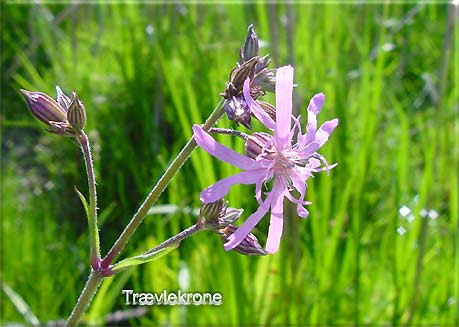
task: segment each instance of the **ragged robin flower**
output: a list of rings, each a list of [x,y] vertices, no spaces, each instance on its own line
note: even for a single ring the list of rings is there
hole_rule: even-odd
[[[194,136],[197,143],[206,151],[217,158],[240,168],[245,171],[221,180],[205,189],[201,194],[201,201],[205,203],[213,202],[225,196],[228,192],[230,187],[235,184],[256,184],[256,198],[259,204],[258,209],[229,237],[225,245],[226,250],[232,249],[241,243],[267,212],[271,211],[270,224],[266,246],[266,251],[273,254],[278,250],[283,228],[283,202],[285,197],[297,205],[297,212],[300,217],[306,218],[309,212],[303,207],[309,203],[304,200],[307,186],[306,181],[313,173],[331,169],[336,165],[328,165],[324,157],[317,152],[326,142],[338,123],[338,119],[327,121],[321,127],[317,129],[317,118],[325,98],[322,93],[315,95],[311,100],[307,109],[308,121],[305,134],[301,132],[300,117],[293,119],[294,123],[292,128],[292,112],[293,68],[289,66],[278,68],[276,84],[276,121],[267,115],[251,97],[248,79],[244,84],[244,97],[252,112],[256,113],[260,121],[269,129],[273,131],[273,136],[267,133],[251,135],[246,145],[250,156],[244,156],[218,143],[198,125],[193,126]],[[272,180],[274,184],[263,200],[263,185]],[[292,194],[295,190],[300,194],[296,199]]]

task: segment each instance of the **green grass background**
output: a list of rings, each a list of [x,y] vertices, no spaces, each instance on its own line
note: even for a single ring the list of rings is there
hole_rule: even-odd
[[[321,152],[329,161],[340,164],[328,174],[322,174],[309,181],[307,199],[313,202],[308,220],[300,220],[288,205],[285,217],[287,224],[279,254],[258,258],[225,252],[217,235],[205,232],[184,241],[181,247],[166,257],[105,280],[84,318],[89,323],[103,323],[107,313],[135,309],[125,305],[121,289],[152,292],[185,290],[178,277],[189,274],[189,291],[223,293],[222,306],[148,307],[139,315],[117,324],[150,325],[458,325],[458,272],[457,231],[458,97],[457,52],[458,30],[452,23],[453,9],[445,4],[270,4],[256,2],[249,4],[24,4],[2,3],[2,115],[2,218],[1,323],[43,323],[68,317],[88,274],[88,236],[85,217],[72,185],[88,193],[79,147],[70,139],[49,135],[29,113],[18,89],[38,90],[53,94],[56,83],[66,92],[77,91],[87,108],[88,122],[87,131],[93,145],[98,185],[102,249],[105,254],[159,176],[191,135],[191,124],[203,122],[218,101],[250,22],[263,42],[262,54],[269,52],[275,65],[295,65],[295,111],[305,116],[307,103],[313,94],[324,91],[327,99],[319,120],[338,117],[341,123]],[[198,149],[158,202],[197,208],[200,190],[219,179],[237,172],[235,168],[219,162]],[[144,251],[196,221],[194,216],[179,213],[148,216],[124,252],[124,256]],[[237,185],[228,196],[231,206],[245,208],[245,219],[256,207],[251,187]],[[241,152],[244,144],[227,136],[217,139]],[[255,231],[264,245],[268,218]],[[410,207],[411,214],[405,217],[398,212],[402,206]],[[439,213],[436,219],[421,216],[424,211]],[[225,118],[218,126],[233,127]],[[402,235],[396,231],[402,226],[406,232]]]

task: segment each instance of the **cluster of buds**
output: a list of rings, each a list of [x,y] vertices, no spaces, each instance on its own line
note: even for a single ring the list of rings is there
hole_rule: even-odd
[[[251,130],[251,113],[249,107],[245,101],[242,90],[244,82],[248,77],[250,80],[250,95],[266,110],[269,115],[275,119],[275,109],[270,105],[265,102],[256,100],[261,96],[265,95],[267,90],[274,93],[276,69],[267,69],[270,62],[269,54],[259,58],[259,40],[253,29],[253,25],[249,25],[248,32],[243,46],[240,50],[240,59],[235,68],[229,73],[229,80],[226,84],[225,92],[221,93],[221,96],[226,99],[224,108],[229,119]]]
[[[237,209],[228,207],[228,202],[220,199],[215,202],[206,204],[202,204],[200,211],[197,225],[201,228],[213,231],[219,235],[224,243],[226,243],[231,235],[237,230],[236,226],[232,225],[241,215],[243,213],[243,209]],[[232,249],[244,255],[266,255],[267,253],[261,246],[255,236],[251,232],[238,246]]]
[[[65,95],[60,88],[61,87],[56,86],[56,100],[41,92],[31,92],[24,90],[21,91],[27,103],[29,109],[33,116],[48,126],[47,131],[51,133],[66,136],[76,136],[86,126],[86,111],[76,92],[72,92],[72,99]]]

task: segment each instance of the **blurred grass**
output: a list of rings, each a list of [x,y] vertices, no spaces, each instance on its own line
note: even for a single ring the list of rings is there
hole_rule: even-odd
[[[86,225],[83,212],[71,186],[87,190],[79,150],[74,142],[49,135],[29,115],[19,93],[19,87],[53,93],[57,83],[67,92],[76,90],[88,109],[88,129],[96,162],[99,204],[104,216],[101,237],[103,251],[107,250],[167,165],[191,135],[191,124],[201,123],[216,104],[250,22],[266,45],[260,52],[271,52],[276,65],[295,64],[295,103],[297,112],[305,116],[305,108],[312,94],[323,91],[328,96],[320,120],[340,117],[339,127],[321,153],[339,167],[310,181],[307,197],[312,203],[308,220],[299,220],[291,208],[286,208],[287,225],[280,254],[256,259],[225,252],[217,235],[202,233],[184,242],[178,252],[105,281],[86,316],[89,322],[103,322],[103,317],[116,310],[133,309],[123,304],[122,288],[153,292],[182,289],[177,273],[189,270],[191,291],[223,293],[222,307],[149,307],[146,315],[128,320],[131,325],[236,325],[458,325],[457,182],[457,93],[457,27],[448,32],[448,6],[428,4],[366,5],[290,5],[256,3],[249,5],[152,5],[142,4],[94,5],[73,4],[25,5],[2,4],[2,191],[3,236],[1,280],[30,307],[31,312],[42,322],[65,318],[74,304],[88,274]],[[200,189],[238,170],[197,150],[159,202],[197,207]],[[123,255],[139,253],[193,223],[194,216],[175,214],[147,218]],[[251,189],[237,186],[227,196],[232,206],[245,208],[246,216],[256,208]],[[26,322],[5,292],[2,296],[2,323]],[[243,144],[222,135],[218,140],[241,151]],[[263,241],[267,218],[256,231]],[[436,219],[422,217],[422,212],[439,213]],[[403,217],[398,210],[406,205],[411,212]],[[232,126],[225,119],[219,125]]]

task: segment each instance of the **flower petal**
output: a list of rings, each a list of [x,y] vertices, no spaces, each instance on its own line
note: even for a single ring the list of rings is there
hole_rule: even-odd
[[[233,185],[238,184],[252,184],[261,183],[266,172],[262,169],[256,169],[242,172],[237,174],[223,179],[208,187],[201,192],[200,198],[203,203],[209,203],[214,202],[222,198],[229,192],[229,188]]]
[[[330,135],[337,126],[339,121],[336,117],[335,119],[326,122],[320,127],[315,136],[315,140],[322,146],[328,139]]]
[[[267,241],[266,246],[266,251],[269,253],[274,253],[278,251],[279,246],[282,233],[283,229],[283,202],[285,194],[285,189],[280,185],[276,183],[273,188],[272,193],[274,193],[273,201],[272,199],[271,204],[271,214],[270,223]]]
[[[321,165],[321,161],[319,159],[315,158],[310,158],[306,166],[304,167],[306,168],[310,171],[314,171],[314,169],[320,167]]]
[[[243,92],[245,100],[254,116],[261,122],[269,129],[273,130],[275,127],[275,123],[272,119],[253,99],[250,94],[250,87],[249,89],[250,82],[249,78],[247,78],[244,83],[243,88]]]
[[[277,69],[276,76],[276,121],[275,136],[278,140],[278,146],[287,143],[290,131],[291,124],[292,108],[293,77],[294,70],[292,66],[285,66]]]
[[[288,193],[284,196],[291,202],[296,204],[297,206],[297,212],[298,216],[304,219],[308,217],[309,213],[309,212],[304,206],[312,203],[307,201],[302,201],[293,197],[290,193]]]
[[[261,182],[256,183],[256,198],[259,205],[262,205],[263,201],[262,200],[262,193],[263,181],[259,181]]]
[[[246,238],[246,237],[258,223],[268,211],[272,198],[273,192],[271,192],[263,203],[263,204],[259,206],[257,210],[251,215],[247,219],[236,231],[235,233],[228,237],[228,241],[224,246],[225,250],[230,250],[234,248],[242,241]]]
[[[308,144],[305,147],[301,149],[298,154],[299,154],[300,158],[305,159],[309,158],[311,155],[319,149],[321,145],[317,142],[312,142]]]
[[[329,165],[328,165],[325,167],[310,169],[310,171],[314,172],[318,172],[327,171],[327,172],[332,169],[336,167],[338,165],[336,162],[335,164]]]
[[[313,96],[309,104],[307,109],[308,117],[308,121],[306,129],[305,139],[304,143],[309,143],[313,141],[315,137],[315,135],[317,128],[317,116],[321,110],[321,106],[322,107],[325,100],[325,96],[322,92]]]
[[[195,141],[206,151],[215,157],[221,160],[231,164],[242,169],[246,170],[256,168],[260,166],[256,161],[250,158],[240,154],[229,148],[217,142],[206,132],[198,125],[193,126],[194,137]]]
[[[317,94],[316,94],[311,98],[307,111],[312,113],[316,115],[317,116],[320,112],[325,100],[325,96],[324,93],[319,93]]]
[[[304,199],[306,191],[306,185],[305,181],[298,176],[291,176],[291,180],[294,188],[300,193],[299,199],[295,199],[291,194],[286,195],[291,202],[293,202],[297,204],[297,211],[298,215],[302,218],[306,218],[308,216],[309,212],[304,207],[305,204],[310,204],[310,202],[304,201]]]

